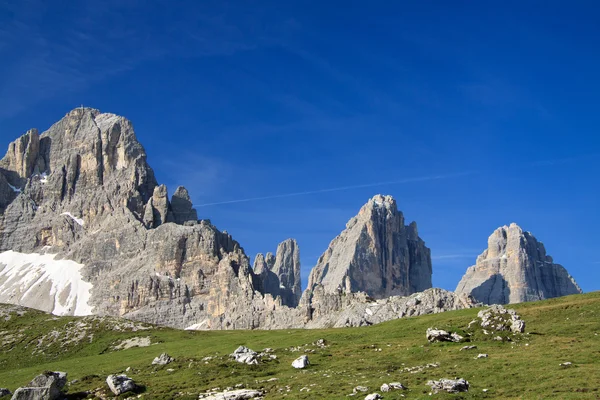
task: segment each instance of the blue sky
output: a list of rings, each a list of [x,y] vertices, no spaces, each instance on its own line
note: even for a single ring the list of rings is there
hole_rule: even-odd
[[[556,262],[563,264],[586,291],[600,290],[599,207],[600,103],[600,4],[594,1],[420,2],[268,2],[238,1],[175,2],[149,1],[57,2],[0,1],[0,139],[4,145],[33,126],[43,130],[80,103],[131,118],[160,182],[168,184],[171,194],[178,184],[189,188],[200,215],[232,234],[252,257],[258,252],[274,251],[278,242],[293,236],[300,244],[304,279],[326,247],[364,203],[376,193],[393,194],[408,221],[417,220],[420,234],[432,251],[435,286],[452,289],[487,244],[487,238],[496,227],[515,221],[542,241]],[[393,181],[398,182],[311,194],[207,206],[202,204]]]

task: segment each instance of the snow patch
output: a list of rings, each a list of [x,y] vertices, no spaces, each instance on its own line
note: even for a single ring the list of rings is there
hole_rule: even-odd
[[[47,311],[57,315],[68,315],[83,316],[92,314],[92,307],[88,304],[91,296],[92,284],[83,280],[80,269],[85,266],[70,260],[55,260],[56,254],[26,254],[12,251],[0,252],[0,302],[11,303]]]
[[[64,215],[69,217],[75,222],[79,225],[83,227],[84,225],[84,223],[83,219],[79,218],[78,218],[74,216],[69,212],[65,212],[60,215]]]
[[[204,320],[204,321],[192,325],[185,328],[184,330],[205,330],[209,329],[208,325],[207,320]]]

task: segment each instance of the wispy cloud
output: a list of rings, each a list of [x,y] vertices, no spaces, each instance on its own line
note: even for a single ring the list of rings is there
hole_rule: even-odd
[[[195,207],[200,207],[220,205],[268,200],[281,198],[303,196],[324,193],[350,190],[356,189],[407,183],[431,181],[455,178],[475,174],[475,172],[463,172],[461,173],[449,174],[408,178],[397,180],[369,183],[339,187],[335,187],[324,189],[313,190],[265,196],[240,199],[228,200],[216,202],[200,204],[194,204]]]

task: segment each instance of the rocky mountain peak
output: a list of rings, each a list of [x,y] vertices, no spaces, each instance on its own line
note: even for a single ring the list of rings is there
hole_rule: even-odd
[[[458,285],[455,292],[469,294],[479,301],[488,304],[503,304],[537,300],[578,293],[582,292],[575,281],[561,265],[554,263],[552,257],[546,254],[546,250],[542,242],[538,241],[530,232],[525,231],[515,223],[497,228],[488,238],[488,247],[477,257],[476,264],[468,269]]]
[[[418,236],[415,222],[405,227],[403,214],[397,210],[396,201],[390,196],[376,195],[365,204],[356,215],[346,225],[346,229],[332,241],[311,272],[308,289],[321,285],[326,293],[363,291],[375,298],[382,298],[394,295],[408,295],[431,287],[431,262],[430,251]]]
[[[265,257],[260,253],[256,256],[253,269],[255,274],[259,277],[262,286],[263,292],[271,294],[274,298],[279,297],[282,304],[291,307],[296,307],[299,303],[302,294],[301,287],[299,247],[295,239],[287,239],[278,245],[275,257],[270,251]]]

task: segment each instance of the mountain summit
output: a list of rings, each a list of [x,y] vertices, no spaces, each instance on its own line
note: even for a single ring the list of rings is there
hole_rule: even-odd
[[[320,284],[325,291],[331,293],[339,291],[347,293],[362,291],[374,298],[383,298],[395,295],[405,296],[431,288],[432,269],[430,251],[418,235],[416,222],[404,226],[404,216],[397,208],[396,201],[390,196],[376,195],[363,206],[355,217],[349,220],[344,231],[332,241],[311,272],[307,288],[311,289]]]
[[[525,232],[517,224],[513,223],[496,229],[488,239],[488,248],[476,259],[476,264],[468,269],[456,288],[456,293],[464,293],[473,296],[476,300],[488,304],[503,304],[546,299],[573,294],[582,293],[581,289],[563,266],[554,263],[552,257],[546,254],[545,246],[540,242],[529,232]]]

